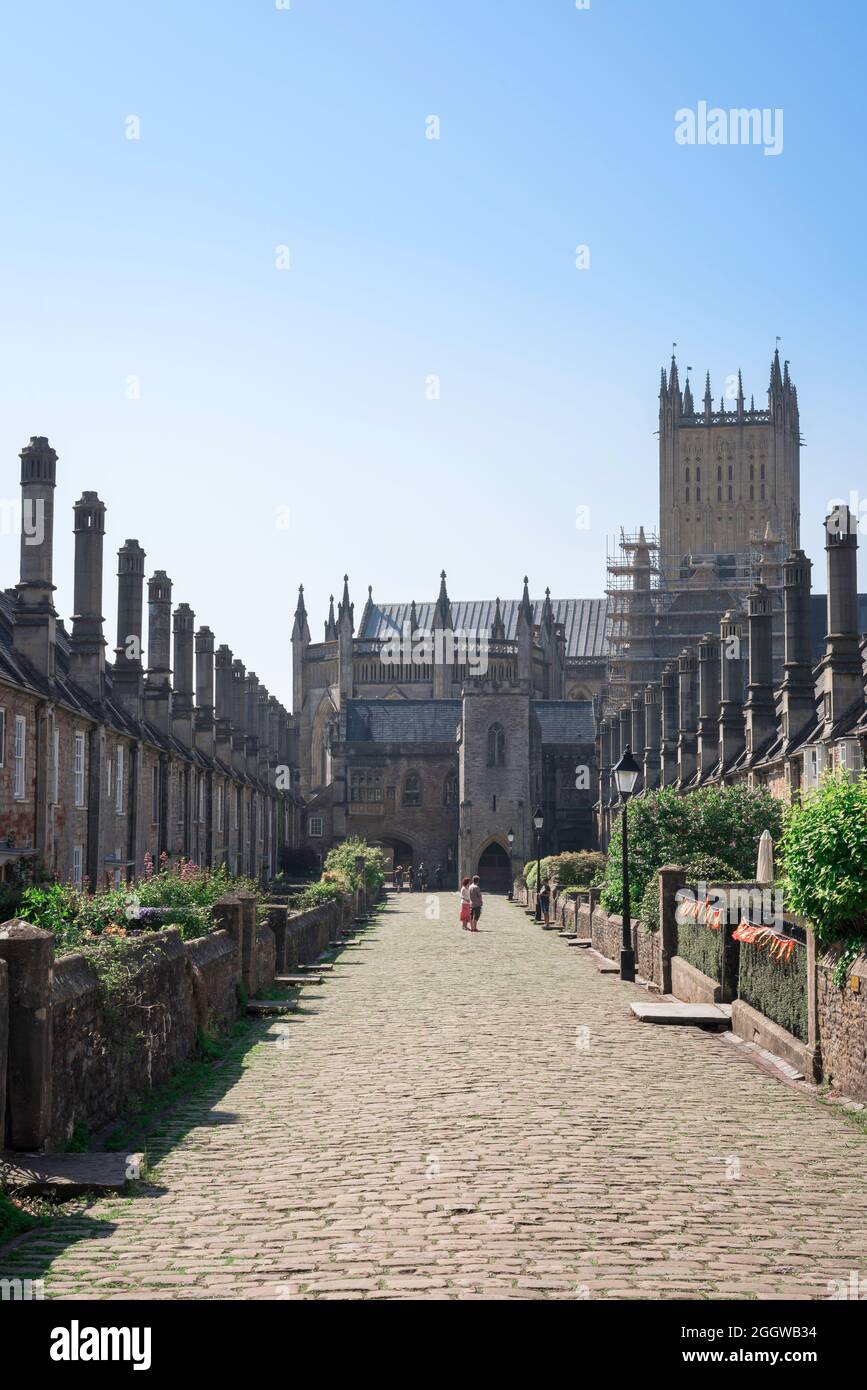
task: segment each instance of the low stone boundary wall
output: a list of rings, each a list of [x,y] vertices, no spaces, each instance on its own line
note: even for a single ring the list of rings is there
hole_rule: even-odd
[[[166,1082],[178,1065],[194,1055],[202,1029],[224,1028],[240,1015],[245,998],[269,987],[275,975],[316,958],[340,928],[354,919],[359,900],[351,898],[292,915],[275,903],[262,924],[255,894],[228,894],[213,906],[217,929],[204,937],[184,943],[177,927],[168,927],[125,943],[108,987],[82,953],[54,958],[54,936],[29,923],[15,919],[0,926],[0,1146],[21,1152],[64,1147],[77,1129],[95,1132],[121,1116],[136,1098]]]
[[[816,962],[816,993],[817,1027],[823,1077],[834,1089],[855,1100],[867,1102],[867,956],[862,955],[854,962],[845,985],[841,987],[833,981],[833,971],[840,954],[839,948],[834,948],[821,956]]]

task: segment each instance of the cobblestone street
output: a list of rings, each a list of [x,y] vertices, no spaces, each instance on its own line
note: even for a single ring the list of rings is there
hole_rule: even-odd
[[[425,896],[404,894],[390,903],[287,1021],[257,1024],[242,1062],[230,1060],[174,1110],[147,1144],[152,1167],[147,1188],[132,1199],[103,1200],[34,1233],[1,1261],[2,1274],[46,1278],[46,1297],[265,1298],[828,1298],[830,1281],[867,1277],[863,1201],[866,1140],[838,1114],[746,1063],[723,1038],[699,1030],[639,1025],[627,1006],[644,992],[598,972],[591,958],[533,924],[519,907],[490,898],[477,937],[458,929],[453,895],[441,895],[442,920],[427,920]]]

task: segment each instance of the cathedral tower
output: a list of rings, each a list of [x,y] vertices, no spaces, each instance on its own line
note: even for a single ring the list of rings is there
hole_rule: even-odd
[[[712,564],[720,581],[728,586],[749,587],[753,557],[766,533],[780,539],[783,556],[799,548],[799,509],[800,431],[797,391],[789,375],[788,361],[781,366],[777,349],[772,362],[766,409],[756,409],[752,398],[746,407],[740,371],[715,409],[708,373],[701,410],[696,409],[688,379],[682,391],[674,355],[668,376],[662,369],[659,409],[660,558],[664,581],[672,588],[688,580],[700,562]]]

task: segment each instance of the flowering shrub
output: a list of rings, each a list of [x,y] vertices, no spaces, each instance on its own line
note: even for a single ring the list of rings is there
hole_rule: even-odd
[[[321,882],[335,884],[345,891],[354,892],[362,885],[356,866],[356,859],[360,857],[364,860],[363,882],[366,887],[375,892],[381,888],[385,879],[384,859],[382,850],[374,847],[361,838],[351,838],[330,850],[325,860]]]

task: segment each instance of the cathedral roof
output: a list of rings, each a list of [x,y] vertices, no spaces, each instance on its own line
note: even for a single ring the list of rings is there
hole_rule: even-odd
[[[593,744],[595,739],[595,719],[592,701],[558,700],[534,700],[531,706],[540,726],[543,745],[562,744]]]
[[[564,626],[567,658],[602,658],[608,653],[605,629],[606,601],[602,599],[551,599],[555,622]],[[409,622],[411,605],[407,603],[381,604],[371,601],[366,607],[364,625],[358,636],[363,640],[385,640],[401,632],[404,622]],[[490,632],[496,614],[496,599],[471,601],[450,600],[454,631]],[[520,600],[499,600],[506,640],[515,640]],[[416,604],[418,628],[433,631],[435,602]],[[545,599],[533,600],[534,622],[540,625]]]
[[[347,703],[347,742],[372,741],[378,743],[454,743],[458,724],[461,718],[462,707],[460,699],[429,700],[363,700],[353,699]]]

